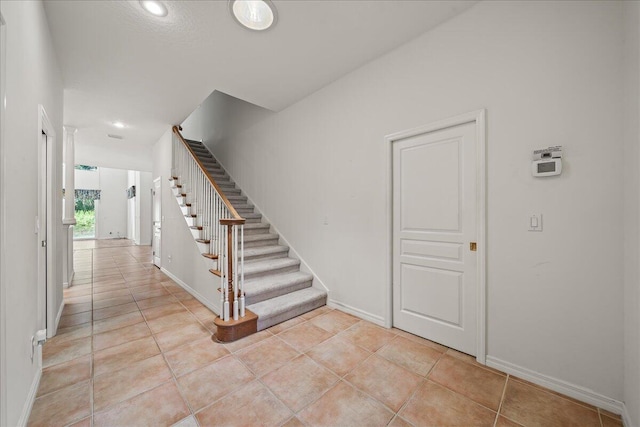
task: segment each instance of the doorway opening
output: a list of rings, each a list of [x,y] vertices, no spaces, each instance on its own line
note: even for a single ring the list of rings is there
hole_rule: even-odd
[[[43,106],[39,104],[39,143],[38,214],[36,221],[36,228],[38,236],[38,284],[39,316],[38,323],[41,329],[46,329],[48,338],[54,336],[56,331],[57,320],[61,314],[62,305],[61,303],[56,311],[56,293],[54,277],[54,250],[55,246],[53,221],[54,213],[53,207],[55,203],[53,196],[55,194],[53,184],[54,169],[53,156],[56,139],[56,135],[53,127]]]

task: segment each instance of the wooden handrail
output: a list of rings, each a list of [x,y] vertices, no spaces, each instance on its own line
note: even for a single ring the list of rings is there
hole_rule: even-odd
[[[245,219],[240,216],[226,196],[206,169],[193,150],[183,137],[178,126],[173,126],[172,130],[175,135],[179,137],[179,138],[190,154],[207,179],[214,188],[218,194],[232,216],[233,216],[234,224],[245,224]]]

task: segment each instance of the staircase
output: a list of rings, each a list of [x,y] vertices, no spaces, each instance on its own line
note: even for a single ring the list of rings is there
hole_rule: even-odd
[[[262,221],[262,216],[235,185],[229,176],[205,146],[201,142],[182,139],[178,129],[173,129],[181,143],[188,145],[190,154],[196,158],[200,168],[204,168],[239,215],[245,220],[243,232],[238,235],[238,246],[244,254],[243,264],[238,263],[233,269],[242,269],[243,282],[244,302],[247,310],[257,315],[257,332],[322,306],[326,304],[326,292],[312,287],[313,275],[300,271],[300,260],[288,256],[289,248],[279,244],[279,235],[270,231],[270,224]],[[212,238],[203,237],[198,214],[202,209],[198,209],[191,203],[188,191],[196,191],[197,187],[184,182],[175,175],[171,180],[174,193],[201,253],[210,262],[212,277],[212,287],[218,288],[220,276],[224,274],[225,262],[212,252]],[[231,340],[247,335],[247,333],[230,333]],[[229,328],[241,322],[229,320]],[[219,330],[224,321],[220,320]]]

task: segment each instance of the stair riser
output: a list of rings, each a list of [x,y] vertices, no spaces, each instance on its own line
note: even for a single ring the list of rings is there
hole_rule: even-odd
[[[247,224],[248,223],[257,223],[261,222],[261,218],[259,217],[257,218],[245,218]]]
[[[218,264],[217,260],[209,259],[211,258],[202,257],[205,262],[207,270],[213,269],[217,269],[218,268]]]
[[[207,169],[211,172],[211,171],[215,171],[224,172],[224,169],[218,164],[212,161],[208,160],[203,160],[205,161],[201,161],[202,163],[205,167]]]
[[[227,179],[222,180],[218,179],[214,179],[218,187],[220,187],[222,190],[223,191],[228,188],[233,189],[235,189],[235,183],[234,183]]]
[[[260,260],[275,259],[286,258],[288,254],[287,250],[282,252],[278,252],[269,254],[263,254],[251,256],[246,256],[245,254],[245,261]]]
[[[185,217],[185,220],[187,224],[189,227],[192,226],[196,225],[197,218],[191,217]]]
[[[309,280],[304,282],[294,283],[288,286],[276,289],[272,289],[266,292],[260,293],[262,294],[247,295],[245,304],[250,305],[293,292],[310,287],[313,281]]]
[[[293,265],[280,268],[276,268],[269,270],[258,272],[253,273],[249,273],[245,271],[245,280],[256,278],[264,277],[266,276],[278,274],[290,272],[294,272],[299,270],[299,264]]]
[[[182,192],[183,190],[182,188],[174,187],[171,188],[171,189],[174,196],[176,196]]]
[[[245,228],[244,233],[245,237],[246,236],[261,234],[265,234],[269,232],[269,227],[264,227],[266,228],[249,229]]]
[[[246,196],[234,195],[230,195],[232,196],[227,195],[228,200],[233,204],[245,205],[248,204],[248,200]]]
[[[257,247],[266,246],[276,245],[278,242],[278,238],[274,238],[274,239],[265,240],[261,240],[252,242],[245,242],[244,244],[245,248]]]
[[[192,235],[194,239],[200,239],[201,237],[201,230],[195,229],[190,229]]]
[[[183,215],[187,215],[192,213],[192,207],[186,206],[180,206],[181,212],[182,210]]]
[[[242,215],[242,213],[252,213],[254,212],[254,208],[253,207],[249,208],[239,208],[234,206],[235,210],[240,214]]]
[[[197,245],[200,253],[209,253],[210,251],[210,245],[207,243],[196,242]]]
[[[197,146],[191,145],[190,148],[199,156],[211,156],[210,152],[204,147],[202,146]]]

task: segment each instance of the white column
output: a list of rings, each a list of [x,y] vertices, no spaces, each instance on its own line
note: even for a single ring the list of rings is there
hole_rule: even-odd
[[[70,287],[74,275],[73,256],[73,227],[76,223],[75,216],[75,161],[74,140],[77,129],[69,126],[64,126],[63,162],[64,168],[64,185],[65,191],[63,221],[63,230],[65,234],[63,241],[63,283],[64,287]]]

